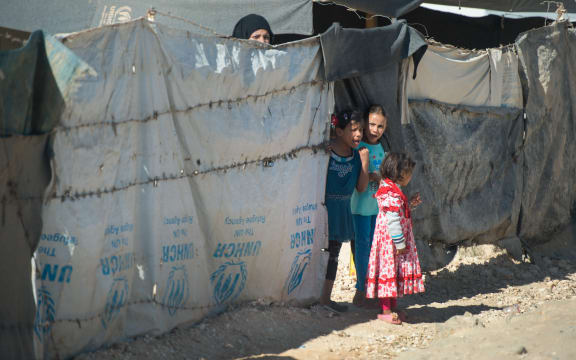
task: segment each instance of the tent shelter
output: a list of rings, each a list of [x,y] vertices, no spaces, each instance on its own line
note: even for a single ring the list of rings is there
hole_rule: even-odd
[[[445,247],[474,243],[495,243],[532,250],[575,222],[576,167],[571,155],[575,152],[576,34],[565,21],[524,33],[512,45],[485,50],[466,50],[428,41],[402,20],[376,29],[348,29],[335,25],[317,37],[273,47],[219,36],[161,11],[152,23],[108,2],[73,3],[68,9],[78,15],[65,21],[56,13],[46,19],[31,19],[54,32],[83,30],[75,28],[133,19],[56,37],[36,31],[23,49],[0,53],[0,161],[1,231],[3,239],[10,239],[0,257],[3,274],[25,274],[1,277],[0,316],[0,353],[7,358],[62,358],[145,333],[158,334],[225,309],[229,304],[262,298],[301,304],[317,299],[326,264],[326,213],[322,205],[327,157],[322,149],[328,137],[328,118],[333,109],[383,104],[390,114],[388,136],[390,149],[409,151],[418,161],[417,174],[408,191],[420,191],[426,203],[414,215],[419,250],[426,268],[444,265]],[[313,33],[310,1],[277,2],[269,15],[274,27],[286,32]],[[16,27],[21,4],[12,1],[0,17],[0,26]],[[212,12],[200,19],[197,10],[188,19],[201,25],[220,22]],[[222,21],[217,33],[230,33]],[[34,251],[34,273],[28,264]],[[359,10],[369,2],[354,1]],[[32,294],[31,274],[34,278],[35,299]]]

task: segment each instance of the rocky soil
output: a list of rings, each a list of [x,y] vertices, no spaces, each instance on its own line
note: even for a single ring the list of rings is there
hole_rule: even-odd
[[[449,265],[425,275],[426,293],[402,298],[398,303],[405,308],[409,319],[400,326],[385,323],[376,319],[377,310],[360,309],[351,305],[354,289],[354,280],[348,273],[349,247],[343,247],[333,299],[350,305],[350,312],[337,315],[316,306],[308,308],[285,307],[258,301],[233,308],[217,317],[208,319],[192,327],[179,329],[157,337],[145,336],[95,352],[76,356],[77,360],[107,359],[390,359],[576,359],[576,263],[565,259],[544,257],[538,259],[538,265],[513,260],[506,252],[492,245],[482,245],[468,248],[460,248]]]

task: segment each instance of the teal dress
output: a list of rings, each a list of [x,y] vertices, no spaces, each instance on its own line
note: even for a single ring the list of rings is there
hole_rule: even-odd
[[[329,240],[332,241],[344,242],[355,239],[354,230],[350,201],[358,180],[362,165],[358,151],[354,148],[352,157],[341,157],[332,152],[330,158],[328,169],[326,185],[325,200],[326,207],[328,211],[329,235]]]

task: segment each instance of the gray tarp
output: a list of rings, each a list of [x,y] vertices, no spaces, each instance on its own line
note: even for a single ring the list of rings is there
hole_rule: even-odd
[[[427,43],[419,32],[409,26],[403,19],[388,26],[369,29],[346,29],[336,23],[320,36],[324,58],[326,79],[330,81],[340,80],[379,71],[388,71],[400,63],[401,59],[413,56],[415,65],[414,74],[420,60],[427,49]]]
[[[411,191],[419,191],[424,201],[422,207],[413,212],[416,236],[420,241],[430,243],[440,242],[447,245],[454,244],[466,239],[478,242],[495,242],[500,239],[515,236],[520,204],[522,184],[520,151],[522,143],[522,109],[511,109],[483,107],[479,108],[445,105],[431,101],[423,102],[410,102],[410,124],[403,127],[403,136],[407,152],[412,154],[419,165],[409,187]]]
[[[0,25],[19,30],[32,31],[40,29],[52,34],[81,31],[87,28],[127,21],[139,17],[145,16],[148,9],[154,8],[159,11],[179,16],[209,28],[222,35],[231,35],[234,25],[241,17],[250,13],[259,13],[268,19],[275,33],[289,33],[312,34],[312,1],[306,0],[221,0],[217,1],[203,0],[124,0],[120,1],[106,0],[70,0],[48,1],[26,0],[2,0],[0,15]],[[180,20],[164,17],[161,23],[180,27],[187,24]]]
[[[62,110],[63,102],[48,62],[43,32],[35,32],[30,38],[25,47],[17,50],[0,52],[0,94],[10,94],[10,96],[0,96],[0,136],[19,134],[27,135],[44,133],[50,131],[58,120]]]
[[[44,191],[50,180],[50,168],[47,149],[48,135],[61,116],[65,100],[74,90],[68,86],[67,80],[82,68],[71,60],[63,45],[50,36],[46,36],[41,32],[35,32],[26,46],[20,49],[0,53],[0,132],[0,239],[2,249],[0,256],[0,334],[0,352],[2,359],[33,359],[33,326],[35,309],[32,290],[31,267],[31,257],[38,244],[42,226],[42,200]]]
[[[576,51],[576,32],[568,27],[568,22],[523,33],[517,40],[517,47],[522,67],[526,77],[524,92],[526,104],[526,135],[524,176],[526,181],[522,200],[521,237],[532,243],[548,242],[550,234],[574,221],[576,214]]]
[[[37,246],[42,226],[41,215],[43,193],[50,179],[50,168],[45,150],[48,135],[22,136],[49,132],[57,121],[62,109],[62,98],[49,66],[43,33],[37,32],[32,35],[30,40],[24,48],[12,51],[0,52],[0,136],[0,236],[0,243],[2,247],[0,254],[0,316],[0,353],[3,359],[24,359],[33,358],[33,326],[35,309],[32,290],[31,267],[31,257]]]
[[[45,150],[48,135],[14,136],[0,139],[0,201],[0,244],[2,248],[0,252],[0,352],[2,359],[34,359],[33,344],[33,330],[35,309],[32,286],[31,257],[37,245],[42,226],[41,214],[43,193],[50,179],[50,169]]]
[[[337,110],[353,108],[365,109],[372,104],[382,104],[387,110],[390,119],[400,118],[400,110],[398,92],[400,66],[402,59],[412,56],[416,65],[427,49],[427,44],[421,35],[415,30],[407,25],[405,21],[399,21],[387,27],[363,30],[353,29],[343,29],[336,23],[320,37],[324,57],[326,78],[335,82],[335,97]],[[388,125],[392,134],[401,132],[400,122],[390,121]],[[392,148],[399,148],[402,142],[401,137],[391,137]],[[378,44],[372,46],[365,44]]]
[[[421,0],[388,0],[384,1],[366,0],[334,0],[333,3],[339,4],[358,10],[366,12],[370,14],[376,14],[394,17],[399,17],[417,8],[423,1]]]

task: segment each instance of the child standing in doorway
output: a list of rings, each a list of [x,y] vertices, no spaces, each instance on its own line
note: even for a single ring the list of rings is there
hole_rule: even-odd
[[[382,311],[377,318],[392,324],[401,324],[405,318],[405,314],[396,310],[396,298],[409,294],[424,292],[424,285],[417,251],[412,230],[411,207],[417,206],[421,201],[418,195],[409,201],[400,188],[407,185],[411,180],[415,163],[408,155],[400,153],[389,153],[384,160],[380,169],[382,179],[378,190],[375,196],[378,202],[379,212],[376,222],[376,228],[369,259],[368,272],[366,283],[366,297],[371,298],[378,298]]]
[[[354,262],[356,270],[356,292],[353,299],[353,304],[359,306],[368,306],[366,299],[366,291],[365,282],[372,241],[374,234],[376,220],[378,213],[378,205],[374,196],[377,191],[380,180],[380,166],[386,154],[380,140],[386,130],[387,122],[387,116],[385,111],[381,105],[372,105],[369,109],[364,122],[363,133],[363,139],[359,146],[361,148],[366,148],[369,153],[369,183],[366,190],[363,192],[354,191],[351,200],[351,210],[353,215],[355,235],[354,248]]]
[[[345,111],[332,116],[331,123],[335,135],[330,145],[331,150],[326,183],[325,202],[328,213],[329,237],[329,260],[320,302],[326,309],[335,312],[342,312],[347,311],[347,307],[331,300],[331,294],[338,267],[338,258],[342,244],[355,238],[350,204],[350,200],[354,189],[360,192],[364,191],[368,184],[368,149],[357,149],[362,137],[362,113],[357,111]]]

